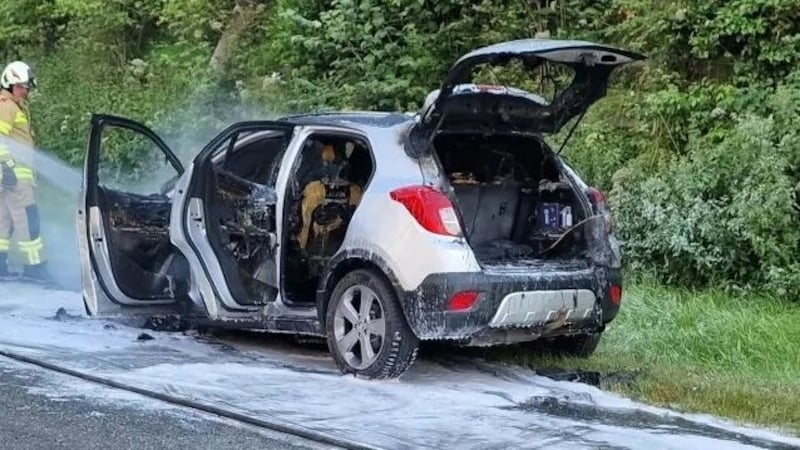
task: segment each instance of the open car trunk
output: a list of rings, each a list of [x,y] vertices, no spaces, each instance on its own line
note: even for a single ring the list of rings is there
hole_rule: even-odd
[[[565,172],[569,170],[544,142],[541,136],[557,134],[575,118],[567,139],[591,105],[605,96],[610,76],[616,68],[644,58],[641,54],[585,41],[539,39],[526,39],[500,43],[477,49],[461,57],[451,68],[441,88],[430,93],[409,136],[411,155],[428,158],[432,145],[446,180],[430,180],[451,185],[462,228],[480,263],[484,265],[536,266],[558,260],[560,269],[569,261],[580,264],[588,260],[605,264],[615,264],[618,257],[608,243],[609,228],[599,218],[608,218],[580,187]]]
[[[448,133],[438,135],[434,142],[435,151],[454,192],[454,198],[466,237],[482,265],[511,265],[515,266],[536,265],[544,261],[581,259],[590,242],[582,232],[580,224],[592,214],[582,194],[562,172],[553,152],[535,136]]]

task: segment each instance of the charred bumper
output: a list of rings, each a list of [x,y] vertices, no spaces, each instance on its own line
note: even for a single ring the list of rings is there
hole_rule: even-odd
[[[401,294],[401,304],[410,327],[419,338],[426,340],[438,339],[457,340],[466,345],[488,345],[528,341],[542,337],[596,331],[615,318],[620,305],[612,301],[612,286],[622,287],[620,271],[601,268],[585,267],[580,269],[541,271],[508,271],[450,274],[433,274],[426,278],[417,290]],[[453,311],[451,301],[461,293],[478,293],[471,307]]]

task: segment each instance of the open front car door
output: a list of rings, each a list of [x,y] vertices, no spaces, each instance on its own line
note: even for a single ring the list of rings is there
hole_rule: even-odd
[[[177,312],[183,301],[188,299],[189,275],[186,259],[170,242],[169,230],[172,202],[168,196],[159,193],[159,181],[182,175],[184,170],[180,162],[162,139],[144,125],[123,118],[106,115],[94,115],[91,120],[91,128],[84,170],[84,183],[80,194],[77,219],[85,306],[90,315],[104,315],[118,313],[149,315]],[[124,171],[120,169],[120,160],[127,155],[135,155],[135,159],[128,164],[135,164],[138,170]]]

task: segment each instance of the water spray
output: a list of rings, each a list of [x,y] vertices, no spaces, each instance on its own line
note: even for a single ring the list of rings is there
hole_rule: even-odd
[[[13,159],[19,164],[32,165],[37,181],[35,192],[40,218],[41,233],[44,241],[46,257],[51,275],[57,283],[65,289],[76,290],[80,289],[80,269],[77,263],[78,253],[77,238],[75,226],[75,208],[82,181],[82,176],[80,171],[46,151],[22,145],[8,138],[0,138],[0,143],[8,149]],[[14,252],[10,261],[14,264]]]

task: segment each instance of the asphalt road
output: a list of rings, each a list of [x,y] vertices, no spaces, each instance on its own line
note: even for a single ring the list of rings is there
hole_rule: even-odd
[[[0,357],[0,448],[4,450],[117,449],[286,449],[298,450],[328,448],[297,438],[240,424],[208,414],[162,404],[154,400],[132,394],[133,402],[111,402],[119,392],[109,388],[90,386],[79,386],[83,388],[98,389],[99,396],[65,398],[46,394],[54,383],[66,386],[75,386],[80,383],[91,384],[66,376],[52,373],[8,360]],[[104,397],[102,390],[108,391],[105,402],[97,399]]]

